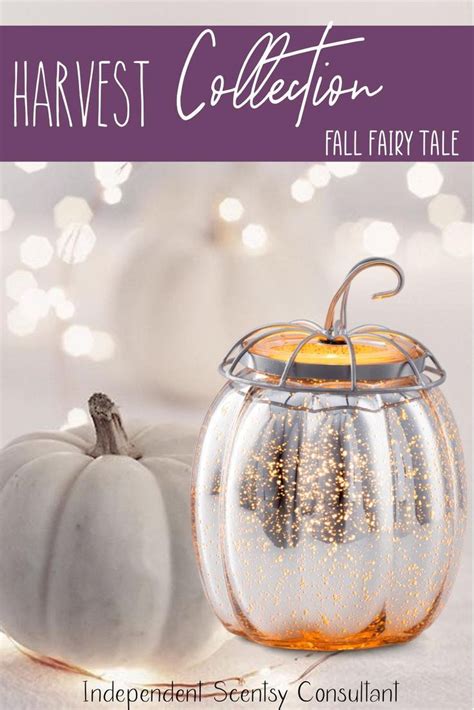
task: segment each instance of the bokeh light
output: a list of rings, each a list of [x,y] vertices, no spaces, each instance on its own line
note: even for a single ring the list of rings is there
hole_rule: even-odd
[[[119,185],[124,183],[130,176],[132,169],[132,164],[129,162],[95,162],[94,167],[95,177],[105,188]]]
[[[242,242],[245,248],[254,253],[262,253],[266,251],[268,243],[268,235],[264,227],[259,224],[248,224],[242,231]]]
[[[62,320],[68,320],[75,314],[75,308],[73,303],[67,299],[65,291],[62,287],[54,286],[47,290],[47,296],[49,304],[53,307],[57,317]]]
[[[432,224],[440,229],[443,229],[453,222],[461,221],[465,215],[465,208],[460,198],[456,195],[440,193],[431,200],[428,206],[428,214],[429,220]]]
[[[360,167],[360,162],[326,162],[326,165],[330,172],[333,176],[339,178],[343,178],[355,175],[358,171]]]
[[[54,206],[54,221],[56,226],[60,229],[65,229],[72,223],[88,224],[92,218],[93,213],[88,203],[84,198],[72,196],[66,196]]]
[[[109,360],[114,356],[115,350],[115,343],[112,337],[109,333],[102,331],[93,331],[93,342],[91,350],[88,354],[91,359],[98,362]]]
[[[27,270],[19,269],[8,275],[5,281],[5,287],[8,297],[15,301],[19,301],[24,293],[28,290],[37,287],[37,281],[33,273]]]
[[[42,170],[47,167],[48,163],[46,162],[14,162],[15,166],[27,173],[31,174]]]
[[[219,207],[219,214],[222,219],[228,222],[234,222],[240,220],[244,212],[243,206],[240,200],[236,198],[232,197],[227,197],[220,202]]]
[[[315,188],[321,188],[326,186],[329,184],[331,177],[331,173],[327,165],[320,164],[316,164],[309,168],[307,174],[310,181]]]
[[[37,319],[29,317],[17,304],[7,315],[7,326],[9,331],[16,336],[23,337],[34,333],[37,325]]]
[[[94,247],[96,242],[96,236],[90,225],[79,223],[70,223],[63,231],[56,243],[56,248],[58,256],[65,262],[69,264],[75,264],[83,262],[88,258]]]
[[[47,294],[49,304],[54,307],[65,300],[66,296],[63,288],[57,286],[53,286],[48,289]]]
[[[116,186],[107,187],[103,190],[102,197],[107,204],[112,205],[118,204],[121,200],[123,195],[120,187]]]
[[[291,186],[291,194],[294,200],[301,203],[307,202],[311,200],[314,195],[315,190],[314,186],[311,181],[305,178],[299,178],[295,180]]]
[[[400,237],[395,227],[392,223],[383,221],[373,221],[364,229],[363,236],[363,243],[365,248],[370,254],[375,255],[386,256],[394,254],[399,243]]]
[[[474,224],[467,222],[458,221],[449,224],[443,232],[442,237],[442,243],[446,252],[452,256],[460,258],[472,256],[473,252],[474,230]]]
[[[50,242],[45,236],[31,235],[20,244],[20,258],[23,264],[33,269],[39,269],[48,265],[52,258],[54,251]]]
[[[26,290],[21,297],[18,306],[19,309],[26,319],[37,321],[47,316],[50,306],[50,305],[46,291],[36,287]]]
[[[416,163],[407,171],[407,181],[408,189],[415,195],[420,198],[427,198],[435,195],[440,191],[444,178],[438,166],[433,163]]]
[[[65,300],[55,306],[55,312],[57,317],[62,320],[68,320],[73,317],[75,311],[75,307],[73,303],[69,300]]]
[[[62,338],[62,347],[65,353],[74,357],[77,357],[89,354],[93,345],[93,335],[91,330],[89,327],[81,325],[72,325],[64,331]]]
[[[71,409],[68,413],[66,423],[60,428],[63,430],[81,426],[85,424],[89,423],[89,417],[87,413],[84,409],[76,407]]]
[[[13,222],[15,215],[14,211],[9,201],[5,199],[0,199],[0,232],[7,231],[11,226]]]

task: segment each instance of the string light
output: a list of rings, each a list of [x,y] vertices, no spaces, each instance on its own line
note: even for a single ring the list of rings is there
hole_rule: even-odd
[[[19,301],[24,293],[25,291],[37,287],[37,281],[34,275],[29,271],[20,269],[13,272],[6,278],[5,283],[6,292],[8,297],[15,301]]]
[[[459,221],[449,224],[443,232],[442,237],[443,246],[446,252],[451,255],[459,258],[468,257],[473,255],[474,225],[471,223]]]
[[[103,187],[110,187],[122,184],[129,178],[132,170],[132,164],[128,162],[94,162],[94,170],[96,179],[101,183]]]
[[[39,269],[48,265],[53,255],[54,251],[50,242],[46,237],[35,235],[30,235],[20,244],[20,258],[23,264],[33,269]]]
[[[330,172],[333,176],[339,178],[343,178],[351,176],[357,173],[360,166],[360,162],[326,162],[326,165]]]
[[[65,229],[72,223],[88,224],[93,217],[93,213],[88,203],[84,198],[72,196],[66,196],[57,203],[54,207],[54,221],[56,226],[60,229]]]
[[[117,186],[111,186],[105,188],[102,193],[102,197],[105,202],[110,205],[114,205],[120,202],[123,196],[121,188]]]
[[[11,226],[13,222],[15,215],[14,211],[9,201],[5,199],[0,199],[0,232],[7,231]]]
[[[114,681],[126,685],[132,684],[143,685],[154,685],[157,681],[157,672],[144,669],[137,669],[121,667],[117,667],[103,671],[96,671],[95,674],[103,680],[110,681]]]
[[[315,189],[312,183],[309,179],[303,178],[299,178],[295,180],[291,186],[291,194],[294,200],[298,202],[303,203],[310,201],[314,195]]]
[[[240,200],[236,198],[232,197],[227,197],[221,201],[218,208],[220,217],[225,221],[230,222],[234,222],[240,220],[244,212],[243,206]]]
[[[415,195],[420,198],[426,198],[436,195],[440,190],[444,179],[440,170],[436,164],[432,163],[416,163],[407,171],[407,181],[408,189]]]
[[[465,214],[465,209],[461,200],[457,195],[445,194],[441,193],[434,197],[430,202],[428,206],[428,216],[431,223],[438,228],[443,229],[453,222],[461,221]]]
[[[94,247],[96,242],[96,236],[90,225],[78,223],[70,223],[63,231],[56,244],[57,255],[65,262],[69,264],[75,264],[83,262],[88,258]]]
[[[259,224],[248,224],[242,231],[242,243],[248,250],[254,253],[262,253],[266,251],[268,240],[268,235],[264,227]]]
[[[14,165],[23,171],[30,174],[40,171],[47,167],[48,163],[46,162],[15,162]]]
[[[62,347],[65,353],[74,357],[78,357],[89,354],[93,345],[93,335],[91,330],[89,327],[81,325],[72,325],[65,330],[62,336]]]
[[[326,186],[329,184],[331,177],[331,173],[327,165],[315,164],[308,171],[308,177],[310,181],[315,188],[321,188]]]
[[[365,249],[371,254],[384,256],[394,254],[399,243],[400,237],[394,225],[390,222],[378,221],[373,221],[364,229],[363,236],[363,241]]]

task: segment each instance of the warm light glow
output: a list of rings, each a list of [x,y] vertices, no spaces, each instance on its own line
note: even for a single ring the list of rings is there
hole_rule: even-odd
[[[87,413],[84,409],[80,408],[73,408],[68,412],[67,417],[67,422],[60,428],[63,430],[69,429],[75,427],[81,426],[89,422],[89,418]]]
[[[459,258],[468,257],[473,254],[474,226],[472,223],[464,222],[454,222],[447,226],[442,235],[442,241],[444,250],[451,255]]]
[[[50,306],[47,294],[44,290],[37,288],[32,288],[25,291],[22,295],[18,306],[21,312],[27,319],[36,321],[43,318],[48,314]]]
[[[94,170],[96,179],[101,183],[103,187],[110,187],[122,184],[128,179],[132,170],[132,164],[128,162],[94,162]]]
[[[244,210],[243,206],[239,199],[231,197],[227,197],[220,202],[219,207],[219,211],[220,217],[224,220],[228,222],[233,222],[237,221],[242,217]]]
[[[84,355],[88,355],[91,351],[93,344],[93,334],[89,327],[80,325],[72,325],[65,330],[62,336],[62,349],[68,354],[74,357],[78,357]]]
[[[37,281],[34,275],[29,271],[20,269],[13,272],[6,278],[5,285],[7,294],[12,300],[19,301],[22,296],[27,290],[35,288],[37,285]]]
[[[326,162],[326,165],[333,176],[339,178],[343,178],[351,176],[357,173],[360,166],[360,162]]]
[[[315,190],[314,186],[308,179],[304,178],[299,178],[295,180],[291,186],[291,194],[294,200],[301,203],[307,202],[311,200],[314,194]]]
[[[39,269],[48,265],[52,258],[54,251],[52,245],[46,237],[35,235],[30,235],[20,244],[20,258],[23,264],[33,269]]]
[[[65,300],[60,303],[56,304],[55,308],[55,312],[57,317],[62,320],[67,320],[74,316],[75,311],[75,307],[73,303],[69,300]]]
[[[312,341],[306,344],[297,355],[296,361],[305,364],[350,365],[350,354],[347,344],[332,344],[324,342],[323,336],[318,336]],[[356,361],[359,365],[383,363],[400,362],[405,360],[404,355],[393,345],[366,335],[363,342],[353,340],[353,345],[356,356]],[[286,362],[290,357],[298,344],[307,336],[306,332],[290,332],[268,336],[251,348],[250,352],[265,357]],[[409,351],[412,356],[416,357],[420,354],[415,345],[403,341],[401,346]]]
[[[315,164],[308,171],[308,177],[312,184],[316,188],[321,188],[326,186],[329,184],[331,177],[331,173],[327,165]]]
[[[7,315],[7,324],[9,331],[13,334],[21,337],[29,335],[35,331],[37,323],[37,319],[29,317],[17,304]]]
[[[250,251],[256,253],[262,253],[266,250],[268,242],[268,236],[264,226],[257,224],[248,224],[242,231],[242,244]]]
[[[122,191],[120,187],[116,186],[111,186],[104,189],[102,195],[104,202],[110,205],[114,205],[120,202],[122,198]]]
[[[462,220],[465,214],[465,209],[461,200],[457,195],[445,194],[439,194],[431,200],[428,206],[428,216],[431,223],[438,228],[443,229],[453,222],[457,222]]]
[[[66,196],[55,205],[54,210],[54,217],[55,225],[60,229],[65,229],[72,223],[88,224],[93,217],[93,213],[88,203],[84,198],[71,196]]]
[[[105,361],[111,359],[115,352],[115,343],[112,337],[109,333],[101,331],[93,331],[93,342],[92,347],[89,353],[90,358],[95,361]]]
[[[49,164],[46,162],[14,162],[15,166],[27,173],[34,173],[39,171],[45,168]]]
[[[13,222],[15,215],[14,211],[9,201],[5,199],[0,199],[0,232],[7,231],[11,226]]]
[[[432,163],[416,163],[407,171],[407,181],[408,189],[415,195],[420,198],[424,198],[436,195],[440,190],[444,179],[440,170],[436,164]]]
[[[363,243],[366,250],[371,254],[384,256],[394,254],[399,243],[400,237],[394,225],[390,222],[378,221],[373,221],[364,229],[363,236]]]
[[[57,242],[56,247],[58,256],[65,262],[69,264],[77,264],[85,261],[94,248],[96,241],[96,237],[94,232],[88,224],[75,223],[71,223],[63,231]]]

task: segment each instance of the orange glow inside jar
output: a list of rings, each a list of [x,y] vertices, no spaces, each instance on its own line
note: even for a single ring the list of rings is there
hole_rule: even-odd
[[[407,358],[403,351],[415,360],[424,353],[414,342],[384,331],[379,334],[390,341],[364,334],[351,336],[357,365],[367,365],[404,362]],[[350,365],[351,359],[349,348],[346,342],[342,339],[332,342],[328,342],[323,335],[318,335],[303,346],[297,355],[295,362],[311,365]],[[277,334],[273,334],[263,339],[250,349],[250,353],[276,361],[287,362],[300,343],[308,334],[302,331],[293,331]]]

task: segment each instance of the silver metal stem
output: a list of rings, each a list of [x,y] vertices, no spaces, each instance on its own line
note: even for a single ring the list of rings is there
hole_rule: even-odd
[[[391,297],[399,293],[403,287],[404,283],[404,274],[400,266],[390,259],[378,257],[373,258],[371,257],[357,263],[348,273],[344,281],[331,300],[328,310],[325,322],[325,330],[336,336],[347,330],[347,303],[351,283],[356,276],[370,267],[381,266],[389,268],[396,273],[398,280],[397,286],[393,289],[376,293],[372,295],[372,299],[381,299]],[[334,323],[335,312],[337,305],[342,297],[340,312],[338,321]]]

